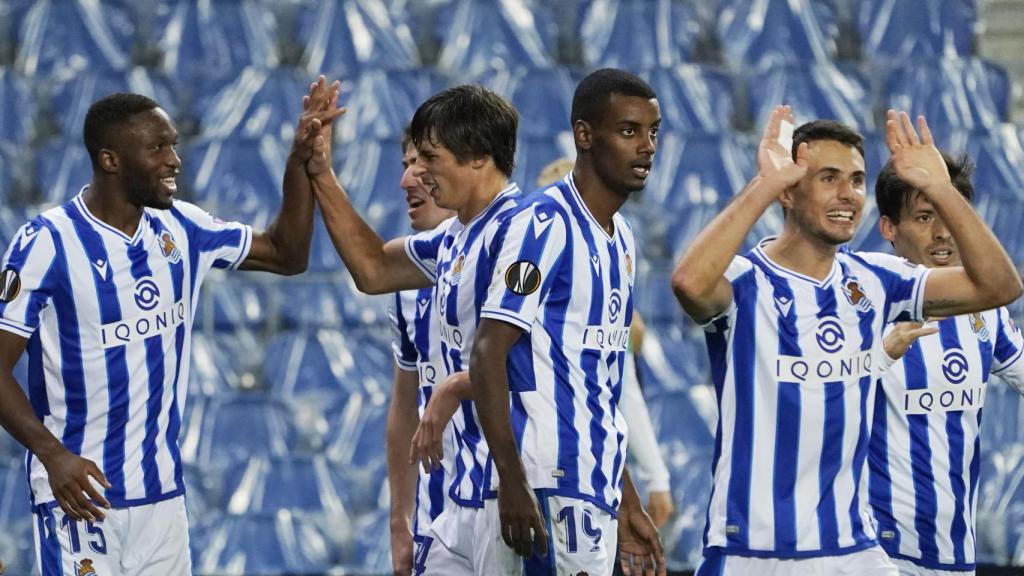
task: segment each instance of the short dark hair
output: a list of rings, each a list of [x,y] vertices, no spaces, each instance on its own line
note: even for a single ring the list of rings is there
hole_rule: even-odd
[[[886,216],[895,224],[900,223],[902,207],[909,206],[916,190],[908,183],[899,178],[891,159],[885,165],[877,178],[875,188],[876,202],[880,216]],[[941,152],[953,185],[966,200],[972,201],[974,193],[971,177],[973,170],[973,164],[968,154],[962,154],[955,158],[945,152]]]
[[[406,124],[403,130],[403,132],[400,138],[400,144],[403,156],[409,145],[413,143],[411,132],[411,124]]]
[[[410,125],[411,140],[419,147],[424,140],[434,138],[453,153],[459,163],[484,156],[490,156],[498,169],[508,177],[512,175],[515,164],[516,142],[519,116],[515,108],[504,99],[493,92],[477,85],[460,85],[443,91],[431,97],[416,110]]]
[[[809,144],[815,141],[834,141],[855,148],[864,159],[864,140],[863,136],[851,128],[839,122],[832,120],[816,120],[804,124],[795,129],[793,133],[793,140],[791,154],[795,161],[797,150],[800,144],[805,142]]]
[[[133,116],[139,113],[158,108],[159,104],[150,98],[142,95],[131,93],[114,93],[94,102],[90,107],[85,117],[83,129],[83,139],[93,166],[97,168],[99,161],[99,153],[101,149],[110,147],[110,140],[116,129],[122,126]]]
[[[654,91],[647,82],[635,75],[620,69],[605,68],[594,71],[583,79],[576,88],[573,99],[571,113],[571,124],[575,124],[577,120],[583,120],[590,123],[598,121],[603,117],[612,94],[640,97],[647,99],[653,99],[657,97]]]

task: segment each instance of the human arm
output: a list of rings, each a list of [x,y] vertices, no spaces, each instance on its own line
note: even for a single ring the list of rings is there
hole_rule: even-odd
[[[618,540],[621,568],[626,576],[639,575],[652,576],[656,573],[660,576],[666,576],[667,570],[663,548],[657,529],[651,519],[643,509],[637,492],[627,471],[624,469],[622,481],[622,501],[619,508],[618,529]]]
[[[395,574],[407,575],[412,573],[413,550],[412,517],[415,507],[415,495],[417,483],[416,467],[410,464],[405,456],[417,425],[418,417],[418,375],[416,371],[403,370],[395,363],[392,393],[387,419],[386,438],[386,454],[391,503],[390,528],[392,565]]]
[[[332,122],[346,110],[337,108],[339,85],[337,81],[328,86],[324,77],[320,76],[319,80],[311,86],[309,94],[303,99],[303,113],[299,120],[290,152],[286,161],[282,187],[282,201],[278,214],[265,231],[254,233],[250,250],[239,268],[245,270],[256,270],[288,275],[299,274],[307,268],[310,249],[314,204],[311,184],[306,172],[306,165],[313,154],[313,141],[318,137],[330,137]]]
[[[507,359],[510,348],[524,334],[519,327],[491,318],[482,318],[477,330],[470,361],[470,380],[478,416],[499,478],[498,507],[501,534],[505,544],[521,556],[529,557],[535,546],[541,555],[547,555],[547,534],[531,489],[528,483],[524,466],[519,454],[510,420],[510,397],[507,375]]]
[[[472,399],[472,391],[468,371],[461,371],[447,377],[444,382],[434,388],[412,439],[409,460],[412,463],[420,462],[425,472],[439,469],[443,458],[443,446],[444,430],[464,399]]]
[[[649,495],[648,512],[657,527],[661,527],[667,522],[674,510],[670,492],[670,479],[668,470],[661,456],[649,413],[637,379],[634,354],[627,353],[623,369],[623,380],[622,395],[619,405],[625,419],[629,433],[627,446],[637,465],[638,476],[645,482]]]
[[[725,310],[732,300],[732,288],[724,274],[748,233],[767,208],[776,201],[782,192],[799,181],[806,172],[806,144],[800,144],[794,162],[791,150],[786,150],[778,141],[782,121],[794,121],[789,106],[778,106],[771,114],[759,145],[757,161],[758,173],[722,212],[704,228],[685,252],[672,275],[673,291],[685,311],[696,321],[703,322],[716,316]]]
[[[14,366],[27,347],[28,340],[11,332],[0,330],[0,425],[37,457],[46,469],[50,486],[56,500],[66,515],[77,520],[95,521],[103,519],[106,514],[95,505],[110,509],[110,504],[90,481],[90,477],[106,488],[111,488],[103,473],[94,462],[73,454],[47,429],[37,416],[24,392],[19,385],[13,375]]]
[[[1024,288],[1011,259],[989,228],[952,184],[945,164],[923,116],[918,117],[919,136],[907,114],[889,110],[886,128],[886,140],[892,155],[892,161],[898,177],[926,196],[946,225],[960,252],[962,267],[936,268],[931,271],[924,288],[923,315],[928,316],[949,316],[990,309],[1008,304],[1018,297]]]
[[[902,357],[913,343],[920,338],[938,332],[938,326],[927,326],[919,322],[896,322],[886,334],[883,340],[883,346],[886,357],[884,361],[890,366]]]

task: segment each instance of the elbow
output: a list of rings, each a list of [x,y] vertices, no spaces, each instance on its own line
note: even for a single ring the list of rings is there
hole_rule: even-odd
[[[673,292],[679,302],[684,305],[697,300],[703,291],[692,274],[682,267],[678,267],[673,273],[671,280],[671,284]]]
[[[1013,276],[1012,281],[1008,282],[1002,291],[1002,299],[999,306],[1004,306],[1009,304],[1018,299],[1024,292],[1024,284],[1020,275],[1016,273]]]
[[[384,286],[371,275],[365,274],[358,274],[349,270],[352,274],[354,284],[359,292],[369,295],[379,295],[388,293]]]

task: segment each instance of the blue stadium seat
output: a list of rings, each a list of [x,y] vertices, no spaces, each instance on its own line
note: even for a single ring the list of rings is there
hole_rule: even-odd
[[[226,513],[233,514],[274,513],[283,510],[309,515],[330,517],[335,520],[345,520],[347,515],[340,493],[345,487],[328,461],[321,456],[292,455],[268,459],[261,457],[252,458],[229,471],[225,484],[229,498],[227,502]]]
[[[279,56],[273,31],[275,27],[274,15],[261,2],[195,2],[191,0],[176,0],[160,5],[156,15],[154,27],[162,57],[159,68],[179,84],[193,86],[205,80],[216,79],[231,79],[239,75],[249,65],[263,70],[278,66]]]
[[[336,466],[343,470],[346,477],[345,497],[351,509],[357,513],[367,511],[375,507],[381,487],[386,476],[384,433],[387,411],[387,396],[379,392],[352,394],[343,410],[331,419],[324,452]]]
[[[707,507],[711,493],[711,452],[707,451],[682,460],[671,461],[670,469],[673,500],[676,504],[677,509],[671,524],[661,530],[667,556],[670,558],[670,569],[689,569],[700,562]]]
[[[969,56],[972,52],[978,15],[975,0],[859,0],[857,20],[864,56],[876,60],[889,60],[895,62],[916,61],[922,58],[957,58]]]
[[[555,39],[555,28],[553,20],[540,3],[532,0],[501,0],[494,2],[483,0],[457,0],[442,11],[436,26],[442,38],[437,68],[454,78],[476,78],[486,69],[507,67],[511,64],[536,68],[546,68],[553,64],[552,56]]]
[[[276,394],[285,399],[298,399],[309,396],[326,400],[344,399],[347,394],[361,390],[360,383],[354,380],[355,366],[362,347],[354,342],[350,345],[351,334],[346,335],[336,330],[323,329],[282,333],[269,342],[263,362],[263,377]]]
[[[749,78],[748,102],[755,130],[761,132],[773,109],[780,103],[791,105],[798,124],[807,119],[823,118],[836,120],[861,131],[871,129],[872,116],[870,87],[866,78],[857,69],[850,67],[841,68],[831,63],[793,64],[755,72]]]
[[[519,137],[547,137],[572,129],[570,120],[572,99],[578,80],[568,68],[558,67],[535,69],[524,67],[490,69],[473,80],[508,99],[520,114]]]
[[[552,162],[561,158],[575,158],[575,147],[572,132],[567,130],[553,136],[542,136],[526,138],[521,137],[517,145],[517,152],[516,165],[511,179],[519,185],[525,195],[538,188],[538,178],[542,170]]]
[[[228,516],[208,528],[201,542],[193,544],[194,567],[197,573],[214,574],[244,574],[256,576],[267,576],[286,573],[291,574],[325,573],[332,566],[331,549],[323,532],[313,521],[285,510],[273,514],[249,514],[241,516]]]
[[[206,334],[194,329],[191,344],[191,361],[189,377],[189,394],[197,394],[208,397],[212,397],[237,391],[243,388],[244,366],[228,351],[220,337],[220,333]]]
[[[996,128],[1009,115],[1011,85],[1006,71],[998,66],[980,59],[958,59],[950,60],[914,61],[912,65],[897,66],[892,69],[885,84],[880,100],[882,107],[908,111],[912,115],[924,114],[930,126],[939,131],[952,129],[987,130]]]
[[[291,295],[280,307],[281,320],[285,326],[293,328],[346,327],[356,327],[366,325],[379,325],[387,319],[387,309],[391,301],[389,296],[364,294],[358,291],[347,272],[342,271],[325,278],[291,281]],[[335,268],[341,267],[340,259],[330,242],[325,239],[322,244],[323,259],[330,261]],[[316,242],[312,259],[317,257]]]
[[[7,570],[5,573],[11,575],[36,574],[35,566],[36,566],[32,520],[27,510],[17,522],[10,524],[0,523],[0,557],[5,562]]]
[[[211,81],[201,85],[201,93],[196,97],[198,109],[203,111],[200,118],[201,130],[204,137],[222,139],[231,137],[254,138],[272,136],[289,146],[297,121],[301,114],[303,96],[308,93],[309,85],[314,78],[289,69],[263,70],[254,67],[248,67],[227,81]]]
[[[3,136],[4,143],[19,146],[27,145],[34,135],[37,118],[38,106],[31,83],[24,77],[9,69],[0,67],[0,132]]]
[[[26,521],[31,513],[30,500],[30,494],[28,482],[24,467],[24,458],[16,460],[6,460],[0,461],[0,509],[0,525],[12,525]]]
[[[836,51],[835,41],[838,31],[834,7],[827,2],[813,2],[801,0],[721,0],[718,15],[718,31],[727,61],[735,68],[758,68],[779,63],[806,63],[832,60]]]
[[[336,169],[339,182],[344,186],[357,210],[367,223],[386,240],[410,233],[405,196],[399,185],[404,169],[402,165],[403,152],[398,138],[380,140],[363,140],[340,149],[334,156],[341,159]]]
[[[428,69],[388,71],[369,69],[356,77],[350,94],[347,89],[342,93],[341,103],[349,108],[351,112],[338,122],[335,128],[337,141],[344,144],[346,149],[358,150],[366,139],[390,141],[397,149],[405,126],[410,122],[415,111],[420,104],[445,87],[445,82],[436,74]]]
[[[235,332],[247,330],[261,330],[268,321],[269,311],[273,297],[281,287],[273,285],[273,280],[268,283],[267,278],[250,279],[247,275],[233,275],[228,277],[218,276],[217,280],[204,285],[207,298],[202,302],[205,312],[212,315],[212,330],[220,332]]]
[[[663,130],[660,134],[673,133],[681,134],[692,133],[721,133],[729,130],[735,107],[732,94],[732,81],[725,73],[707,66],[691,64],[684,64],[666,68],[654,68],[638,73],[647,80],[657,94],[662,114]]]
[[[43,202],[53,204],[61,204],[77,195],[85,185],[89,184],[92,176],[92,167],[86,148],[79,142],[70,142],[66,140],[54,140],[42,146],[35,158],[35,167],[34,172],[39,199]]]
[[[642,359],[640,366],[642,383],[653,394],[660,390],[671,392],[682,392],[688,390],[693,386],[710,382],[710,366],[703,332],[690,321],[667,324],[649,323],[647,336],[644,341]],[[641,310],[641,314],[647,315],[646,310]]]
[[[178,121],[179,108],[177,95],[165,79],[144,68],[134,67],[124,70],[88,70],[42,87],[41,96],[46,103],[42,111],[56,120],[61,135],[78,147],[82,147],[81,135],[86,114],[92,103],[101,98],[116,92],[132,92],[141,94],[156,100],[167,113],[173,121]]]
[[[419,66],[419,54],[404,11],[391,10],[383,0],[328,0],[309,4],[299,15],[298,38],[302,39],[303,53],[301,66],[309,75],[324,74],[330,77],[350,77],[362,70],[408,70]]]
[[[233,462],[244,461],[254,456],[284,456],[298,444],[291,413],[283,402],[258,393],[250,392],[221,396],[204,407],[197,405],[200,430],[194,434],[191,428],[183,441],[183,458],[211,470],[221,470]],[[188,443],[194,438],[194,448]]]
[[[348,559],[343,566],[344,573],[363,574],[379,574],[390,573],[392,569],[390,554],[390,538],[381,538],[381,534],[387,534],[389,529],[389,510],[381,509],[361,515],[356,520],[351,548]]]
[[[593,68],[608,67],[621,68],[634,71],[659,67],[671,67],[689,60],[693,54],[695,40],[702,30],[694,8],[690,3],[673,0],[597,0],[588,4],[580,20],[578,35],[582,44],[583,61],[586,65]]]
[[[280,207],[281,188],[287,151],[279,138],[267,135],[257,139],[202,139],[180,152],[183,164],[179,185],[183,182],[193,194],[192,200],[207,209],[210,213],[227,221],[235,220],[250,224],[257,230],[265,230]]]
[[[18,35],[18,52],[15,67],[28,76],[52,79],[71,78],[85,71],[126,71],[131,65],[131,54],[135,29],[129,13],[117,3],[103,3],[85,0],[42,0],[37,2],[21,17]]]

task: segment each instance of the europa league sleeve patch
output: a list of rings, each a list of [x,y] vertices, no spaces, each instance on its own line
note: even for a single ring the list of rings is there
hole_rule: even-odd
[[[0,273],[0,302],[5,303],[9,303],[15,299],[21,291],[20,278],[16,270],[9,268]]]
[[[525,296],[533,293],[541,286],[541,274],[537,266],[530,262],[525,260],[521,260],[514,263],[507,268],[505,275],[505,282],[508,289],[517,294]]]

